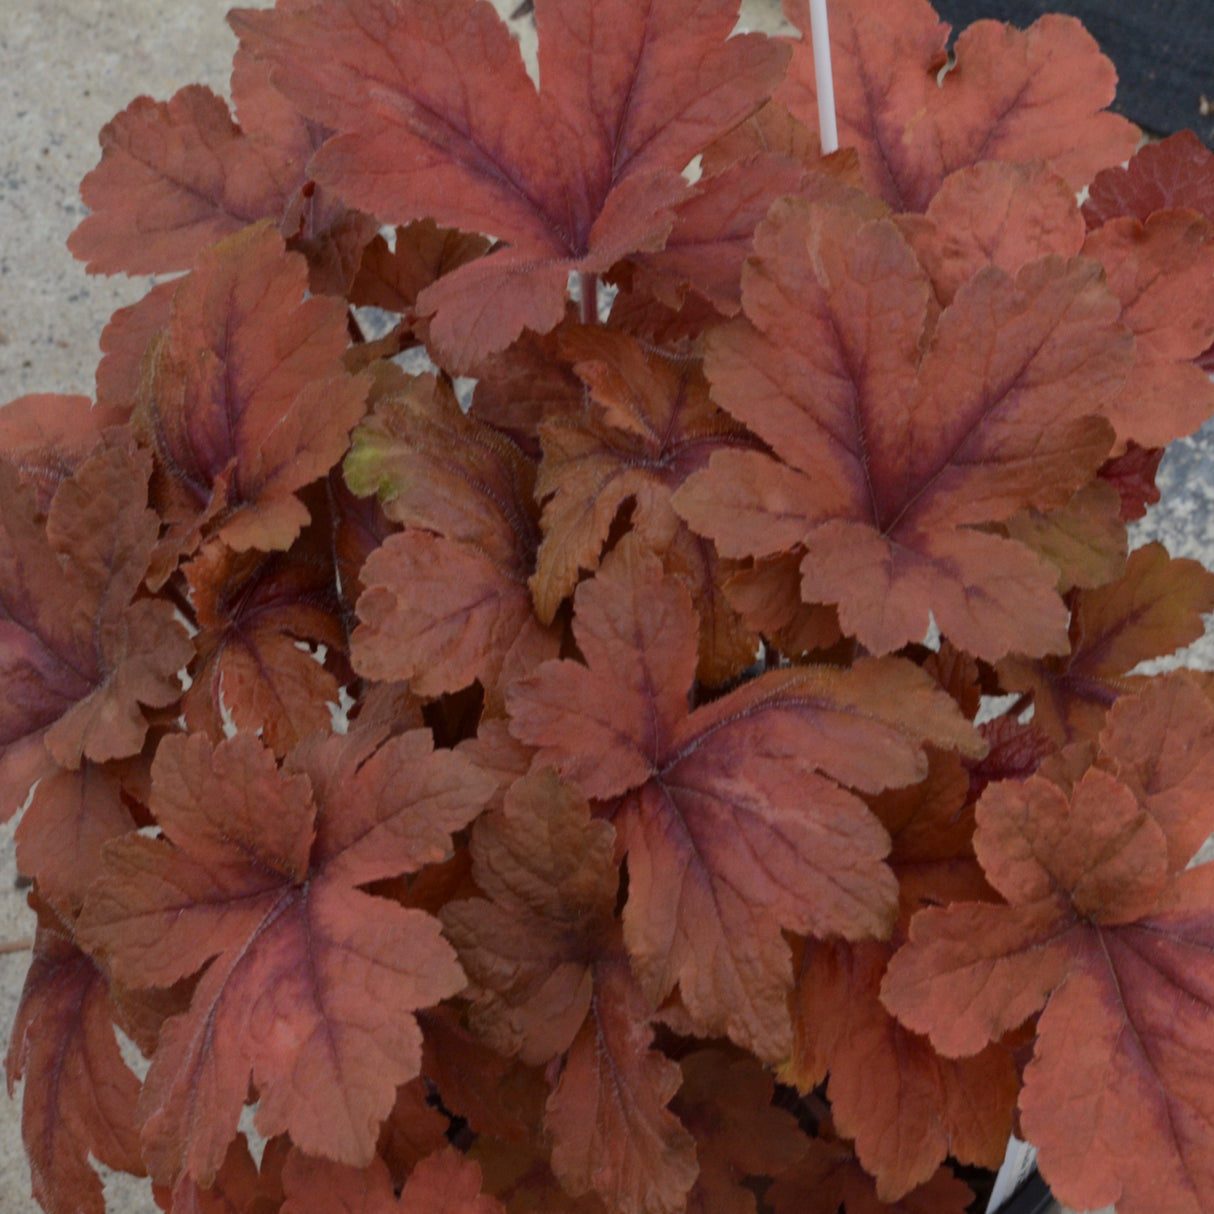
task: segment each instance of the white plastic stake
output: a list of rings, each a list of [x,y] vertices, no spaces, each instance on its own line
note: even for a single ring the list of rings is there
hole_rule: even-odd
[[[826,0],[810,0],[811,33],[817,93],[820,141],[823,154],[834,153],[839,147],[832,71]]]

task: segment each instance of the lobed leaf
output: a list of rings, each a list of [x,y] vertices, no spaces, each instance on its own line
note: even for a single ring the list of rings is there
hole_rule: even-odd
[[[516,45],[492,8],[475,0],[382,0],[370,7],[330,0],[303,11],[236,10],[229,19],[245,47],[274,64],[274,82],[305,113],[339,132],[312,162],[316,177],[387,223],[403,223],[429,217],[446,226],[494,235],[504,247],[444,277],[421,294],[421,311],[433,315],[430,336],[447,366],[460,370],[511,343],[525,328],[546,333],[562,319],[569,272],[600,273],[631,253],[661,249],[673,222],[672,207],[691,193],[680,172],[703,147],[755,111],[777,83],[787,55],[783,48],[760,36],[730,37],[736,6],[724,0],[659,0],[646,6],[541,0],[538,9],[540,90],[528,78]]]
[[[789,1032],[784,1000],[791,982],[789,954],[780,929],[855,937],[888,934],[895,913],[896,883],[884,862],[889,837],[850,788],[872,791],[920,779],[926,770],[922,740],[974,750],[977,740],[948,699],[908,664],[874,661],[847,671],[811,667],[774,671],[689,714],[684,691],[694,678],[696,619],[687,592],[629,535],[575,595],[574,634],[587,663],[548,662],[506,691],[511,731],[537,749],[535,764],[552,764],[594,799],[609,800],[621,851],[628,855],[629,893],[624,913],[625,940],[645,991],[656,1004],[677,984],[700,1033],[725,1033],[768,1060],[787,1052]]]
[[[910,0],[894,9],[878,0],[844,0],[831,9],[832,62],[840,145],[857,148],[866,187],[899,211],[924,211],[948,174],[988,159],[1017,163],[1041,160],[1077,192],[1101,170],[1126,161],[1133,153],[1140,133],[1129,121],[1105,111],[1115,94],[1116,71],[1077,18],[1049,13],[1023,32],[996,21],[978,21],[961,32],[950,52],[946,49],[949,31],[926,0]],[[818,123],[807,1],[796,0],[787,7],[794,23],[804,31],[777,99],[812,130]]]
[[[980,270],[957,291],[952,303],[933,321],[928,278],[895,225],[840,206],[786,200],[777,204],[756,237],[758,253],[744,279],[745,318],[710,334],[705,366],[716,398],[779,453],[778,459],[751,452],[719,452],[675,493],[675,508],[727,557],[767,557],[801,546],[802,600],[838,605],[841,628],[871,651],[884,654],[926,636],[930,615],[954,643],[979,657],[1062,651],[1065,646],[1065,608],[1055,593],[1056,574],[1040,557],[988,530],[1029,507],[1045,511],[1062,505],[1102,465],[1110,440],[1109,424],[1096,417],[1119,392],[1131,355],[1131,339],[1118,322],[1119,307],[1093,262],[1046,257],[1026,265],[1013,280],[995,266]]]
[[[80,922],[80,937],[122,980],[134,986],[167,985],[207,965],[187,1012],[165,1023],[140,1100],[145,1159],[158,1183],[175,1184],[187,1175],[206,1187],[221,1165],[252,1079],[260,1093],[256,1125],[267,1136],[286,1131],[301,1149],[356,1166],[366,1166],[399,1086],[420,1072],[422,1035],[411,1012],[459,991],[464,978],[432,917],[361,892],[356,886],[419,868],[450,850],[449,832],[471,819],[493,786],[458,755],[434,752],[428,734],[416,730],[384,743],[385,730],[372,727],[346,735],[312,737],[279,769],[271,752],[250,734],[239,734],[215,747],[202,735],[164,739],[153,766],[152,808],[166,838],[127,836],[106,849],[106,874],[92,889]]]

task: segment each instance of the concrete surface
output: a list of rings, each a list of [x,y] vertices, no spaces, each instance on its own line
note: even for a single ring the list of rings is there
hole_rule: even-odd
[[[91,393],[99,333],[112,311],[141,297],[151,280],[89,278],[66,250],[64,241],[85,213],[77,193],[78,182],[99,158],[95,132],[139,92],[164,100],[187,82],[205,82],[223,93],[234,40],[222,19],[230,0],[0,0],[0,403],[32,391]],[[1142,538],[1162,537],[1176,554],[1206,558],[1214,549],[1214,489],[1208,436],[1181,445],[1160,476],[1171,504],[1152,518]],[[0,1209],[6,1214],[35,1214],[19,1132],[19,1099],[9,1102],[0,1092]],[[0,829],[0,941],[18,939],[32,932],[32,919],[14,885],[12,822]],[[5,1043],[21,989],[27,955],[0,953],[0,1043]],[[110,1209],[125,1214],[149,1214],[156,1209],[144,1185],[119,1183],[109,1190]],[[772,21],[773,0],[749,0],[744,14],[754,26]],[[1213,648],[1204,642],[1188,657],[1191,663],[1214,668]],[[501,8],[512,9],[516,0],[496,0]]]

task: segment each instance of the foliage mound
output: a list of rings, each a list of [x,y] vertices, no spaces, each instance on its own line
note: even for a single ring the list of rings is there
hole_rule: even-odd
[[[140,97],[106,127],[72,250],[96,272],[169,276],[104,330],[95,398],[27,396],[0,411],[0,815],[25,807],[16,842],[39,922],[35,954],[6,1059],[10,1089],[24,1079],[23,1129],[37,1199],[49,1214],[103,1214],[97,1163],[147,1178],[173,1214],[836,1212],[963,1212],[976,1198],[957,1171],[999,1167],[1011,1131],[1038,1145],[1043,1175],[1068,1204],[1178,1214],[1214,1210],[1214,868],[1188,865],[1214,826],[1214,692],[1203,675],[1133,673],[1200,636],[1214,575],[1151,544],[1128,552],[1126,524],[1149,508],[1161,450],[1214,413],[1204,361],[1214,340],[1214,158],[1186,135],[1135,152],[1139,132],[1108,111],[1116,76],[1078,21],[1052,15],[1023,32],[981,21],[953,41],[924,0],[835,0],[834,68],[843,151],[820,154],[809,40],[735,34],[731,0],[537,0],[538,88],[496,10],[479,0],[280,0],[273,11],[236,10],[232,104],[195,85],[163,103]],[[246,1105],[266,1145],[255,1152],[240,1129]]]

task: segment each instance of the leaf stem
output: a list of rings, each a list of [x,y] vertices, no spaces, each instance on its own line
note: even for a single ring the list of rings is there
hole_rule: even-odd
[[[0,954],[9,954],[30,951],[34,945],[34,939],[30,937],[9,941],[0,941]]]
[[[580,300],[580,319],[582,324],[589,325],[598,323],[598,274],[591,272],[579,272]]]

